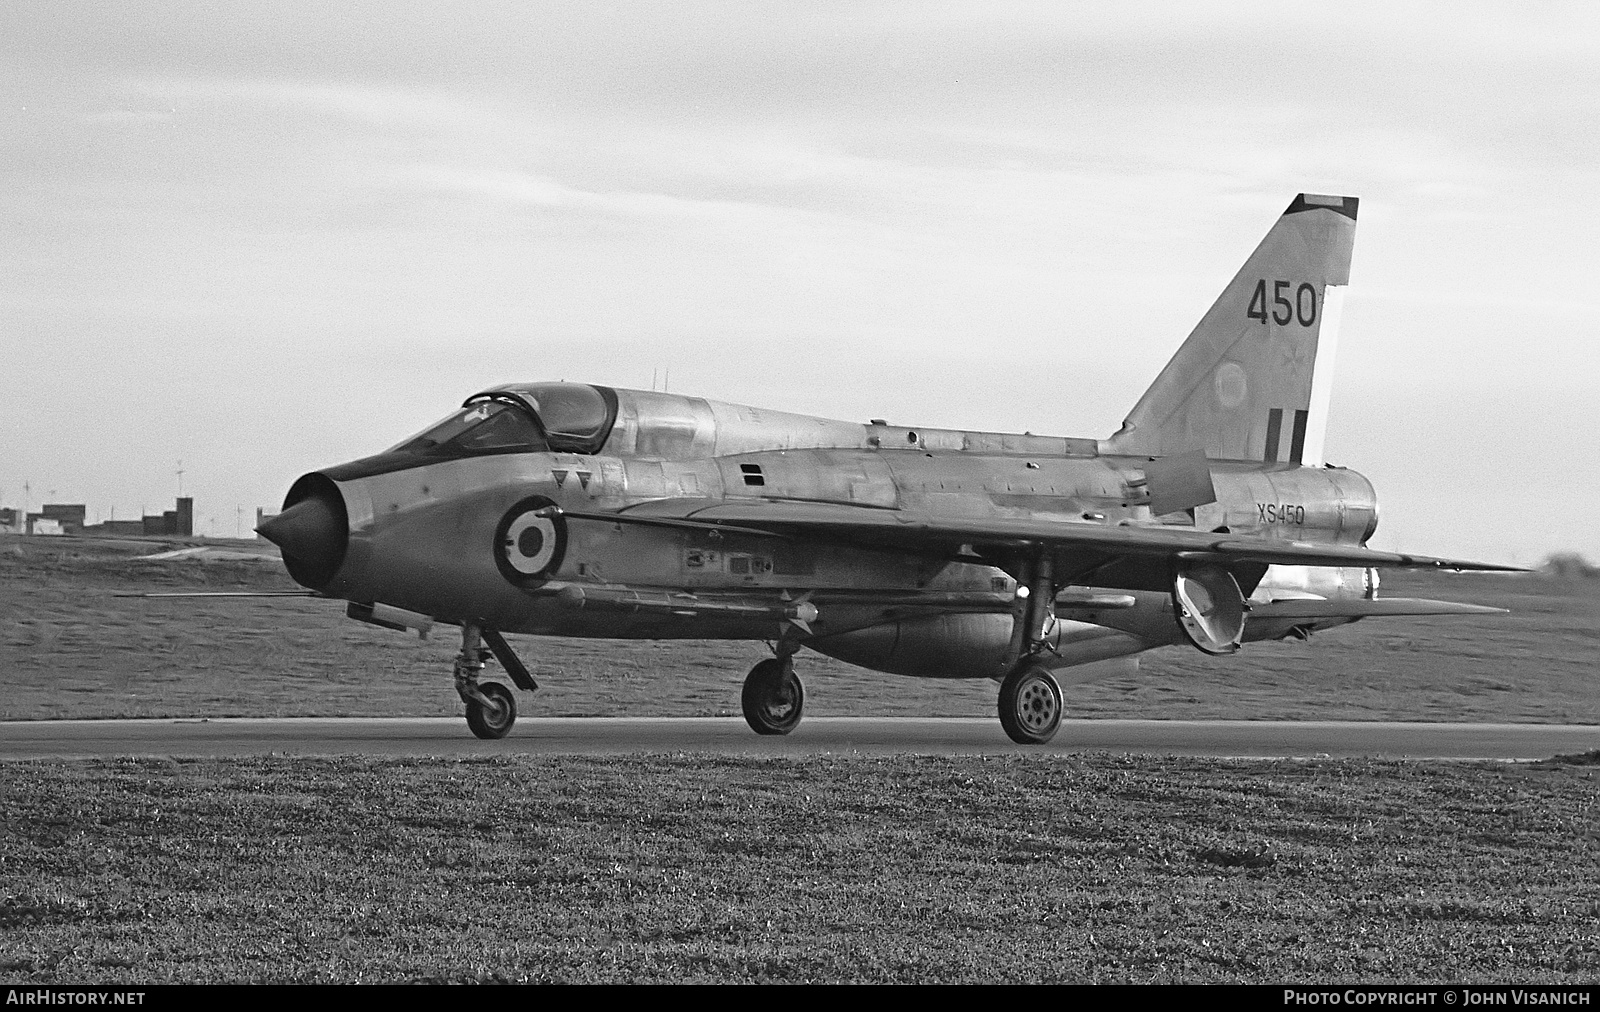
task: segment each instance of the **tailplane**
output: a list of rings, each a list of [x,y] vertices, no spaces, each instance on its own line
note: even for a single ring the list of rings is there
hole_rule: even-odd
[[[1202,449],[1211,458],[1321,463],[1331,384],[1331,367],[1344,291],[1348,284],[1358,200],[1353,196],[1298,195],[1103,448],[1107,452],[1158,456]]]

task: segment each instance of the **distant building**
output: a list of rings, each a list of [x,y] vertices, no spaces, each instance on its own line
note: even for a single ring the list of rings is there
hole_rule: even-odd
[[[23,519],[21,511],[15,508],[0,508],[0,533],[21,533]]]
[[[87,507],[82,504],[43,504],[39,512],[26,514],[25,533],[36,534],[76,534],[82,532],[86,524]]]
[[[86,533],[118,536],[137,535],[144,534],[144,520],[107,520],[100,524],[85,528]]]
[[[78,528],[88,533],[107,535],[164,535],[193,536],[193,497],[181,497],[176,500],[175,509],[166,511],[159,515],[145,515],[139,520],[109,520],[92,527],[84,527],[80,521]]]

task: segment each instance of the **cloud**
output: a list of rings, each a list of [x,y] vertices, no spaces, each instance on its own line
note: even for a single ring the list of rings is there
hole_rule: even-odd
[[[1595,374],[1580,353],[1594,338],[1590,223],[1600,209],[1600,31],[1588,6],[1430,5],[1194,4],[741,4],[316,3],[302,2],[76,4],[65,0],[0,10],[0,82],[16,100],[0,109],[0,207],[13,241],[0,248],[0,325],[58,353],[10,363],[0,390],[35,475],[63,460],[94,460],[107,485],[139,481],[131,465],[51,442],[77,404],[54,395],[69,356],[80,393],[137,426],[166,424],[146,402],[250,384],[255,413],[292,427],[309,412],[345,412],[316,452],[331,456],[381,443],[480,381],[583,369],[623,382],[657,356],[711,396],[771,395],[789,409],[850,410],[886,399],[905,417],[1041,427],[1102,396],[1108,423],[1184,335],[1294,191],[1355,192],[1364,198],[1345,351],[1370,356],[1347,375],[1451,392],[1554,369],[1593,399]],[[263,474],[303,468],[306,447],[242,436],[216,411],[214,440],[261,446]]]

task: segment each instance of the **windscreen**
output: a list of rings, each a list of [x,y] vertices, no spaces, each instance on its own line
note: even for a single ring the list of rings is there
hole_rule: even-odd
[[[390,453],[446,457],[496,453],[541,451],[547,448],[546,443],[533,420],[523,410],[505,403],[494,401],[482,401],[468,405],[425,432],[391,449]]]

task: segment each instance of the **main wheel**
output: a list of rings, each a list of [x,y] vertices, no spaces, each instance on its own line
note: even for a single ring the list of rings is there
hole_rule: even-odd
[[[1062,712],[1062,695],[1059,686],[1047,668],[1037,663],[1020,665],[1008,675],[1001,686],[998,705],[1000,721],[1008,736],[1018,744],[1041,744],[1049,741],[1058,730]]]
[[[743,713],[748,724],[756,733],[766,735],[786,735],[799,725],[803,714],[804,692],[802,683],[794,672],[792,663],[772,658],[756,664],[745,680],[741,697]]]
[[[478,685],[479,692],[488,699],[491,705],[487,706],[475,699],[469,699],[466,703],[466,717],[469,728],[479,739],[497,739],[505,737],[512,727],[516,718],[516,704],[511,690],[502,684],[494,682],[483,682]]]

